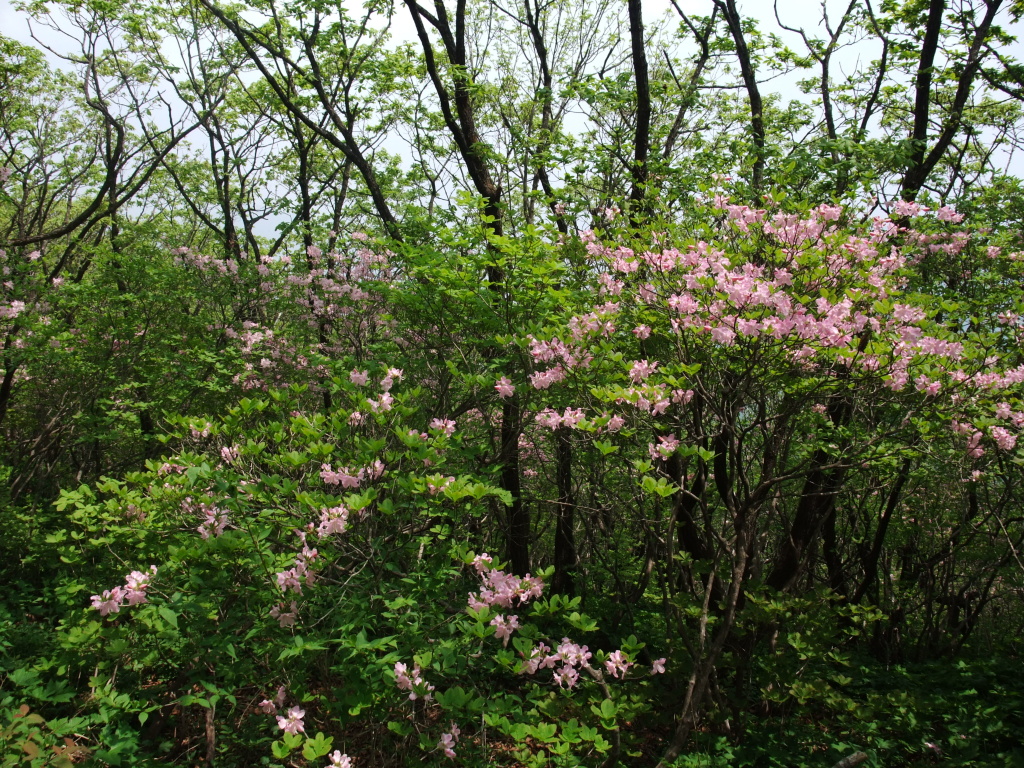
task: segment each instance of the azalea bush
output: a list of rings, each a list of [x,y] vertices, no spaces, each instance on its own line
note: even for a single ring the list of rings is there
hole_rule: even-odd
[[[1022,269],[1014,252],[962,227],[957,213],[906,204],[891,217],[862,219],[856,209],[830,205],[792,209],[781,199],[759,209],[735,204],[720,190],[682,224],[638,231],[610,209],[600,230],[565,239],[539,230],[516,241],[479,229],[417,247],[354,238],[343,248],[258,264],[251,273],[188,250],[177,253],[172,267],[191,279],[257,286],[253,306],[207,324],[233,368],[218,396],[232,402],[214,413],[168,415],[160,449],[143,468],[62,490],[30,557],[49,564],[47,603],[58,620],[38,652],[19,622],[5,624],[8,727],[24,729],[23,703],[44,716],[54,744],[73,726],[90,734],[83,747],[99,762],[350,765],[395,754],[410,762],[592,766],[630,760],[687,764],[689,746],[724,756],[767,715],[804,724],[790,743],[808,755],[859,748],[911,758],[915,745],[887,741],[854,714],[863,699],[858,666],[868,653],[887,660],[963,650],[989,634],[995,607],[1011,622],[1021,574],[1014,561],[1017,439],[1021,425],[1018,299],[1004,288]],[[513,566],[503,426],[518,413],[515,435],[530,567]],[[961,301],[945,293],[954,256],[972,289]],[[501,292],[479,279],[497,258],[508,275]]]

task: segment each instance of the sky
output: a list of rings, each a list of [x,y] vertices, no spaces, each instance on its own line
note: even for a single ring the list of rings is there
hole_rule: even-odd
[[[798,36],[777,27],[774,6],[778,6],[779,17],[784,24],[794,27],[805,25],[809,34],[825,35],[821,25],[823,6],[833,19],[838,18],[850,0],[779,0],[775,3],[764,0],[739,0],[738,6],[742,15],[756,18],[763,29],[774,31],[795,50],[802,51],[803,45]],[[3,34],[25,42],[31,42],[27,16],[16,10],[10,0],[0,0],[0,30]],[[678,24],[678,16],[672,8],[670,0],[643,0],[645,21],[649,24],[666,17],[672,25]],[[415,40],[414,30],[408,13],[398,9],[393,20],[391,31],[395,42]],[[709,14],[712,6],[711,0],[676,0],[679,7],[686,13]],[[765,84],[765,91],[796,95],[795,76],[788,81],[784,79]],[[841,52],[838,58],[839,65],[854,66],[858,56],[870,56],[869,52],[854,48]],[[36,24],[34,29],[44,43],[59,47],[62,43],[59,35]],[[1010,49],[1018,59],[1024,58],[1024,43],[1018,41]],[[1022,29],[1013,29],[1020,37]],[[396,0],[396,6],[401,5],[401,0]]]
[[[780,4],[780,16],[785,23],[795,25],[804,22],[820,22],[822,0],[783,0]],[[24,41],[29,41],[27,17],[15,9],[11,0],[0,0],[0,31],[5,35]],[[764,0],[747,2],[741,0],[738,4],[742,15],[754,17],[764,24],[775,27],[775,20],[772,5]],[[650,22],[667,15],[673,19],[677,18],[669,0],[644,0],[643,4],[645,20]],[[391,30],[396,38],[410,40],[415,36],[407,13],[397,13]],[[699,14],[710,12],[711,0],[676,0],[683,12]],[[825,0],[825,4],[831,14],[839,14],[847,4],[849,0]],[[57,42],[59,38],[46,36],[44,42]]]

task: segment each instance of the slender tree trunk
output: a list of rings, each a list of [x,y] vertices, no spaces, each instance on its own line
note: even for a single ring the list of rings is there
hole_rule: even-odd
[[[753,204],[760,202],[766,159],[766,148],[762,98],[759,89],[753,64],[743,31],[741,20],[735,0],[715,0],[715,4],[722,10],[734,42],[737,57],[740,65],[741,75],[748,98],[750,114],[750,126],[754,158],[751,181]]]
[[[572,595],[575,591],[575,576],[576,556],[574,536],[575,501],[572,484],[572,470],[571,465],[572,453],[571,434],[569,429],[563,426],[555,431],[556,450],[556,479],[558,494],[554,557],[555,571],[553,585],[553,590],[557,593]]]
[[[641,0],[628,0],[628,11],[630,31],[632,59],[637,101],[636,124],[634,138],[634,158],[631,170],[632,184],[630,195],[631,208],[630,215],[635,226],[646,217],[648,207],[645,202],[649,175],[648,159],[650,147],[651,105],[648,65],[646,55]]]

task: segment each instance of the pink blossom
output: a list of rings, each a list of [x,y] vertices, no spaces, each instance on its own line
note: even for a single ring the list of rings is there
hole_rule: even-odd
[[[646,379],[655,371],[659,364],[658,362],[649,362],[645,360],[633,362],[629,374],[630,378],[635,384]]]
[[[390,411],[394,402],[394,398],[387,390],[376,400],[372,400],[368,401],[371,410],[375,413]],[[383,380],[388,382],[388,379]]]
[[[503,376],[498,381],[494,388],[502,398],[509,397],[514,393],[515,388],[508,378]]]
[[[561,424],[561,418],[556,412],[549,408],[546,408],[535,416],[537,423],[553,430],[558,428]]]
[[[650,327],[646,325],[639,325],[632,330],[632,332],[637,338],[642,340],[646,339],[650,337],[652,331]]]
[[[449,732],[442,734],[438,744],[438,748],[443,750],[443,753],[450,758],[455,758],[454,746],[458,742],[461,731],[453,722]]]
[[[525,658],[520,668],[520,674],[535,674],[548,657],[548,653],[551,649],[542,642],[535,647],[531,649],[529,658],[524,653],[519,654]]]
[[[277,711],[276,705],[271,700],[264,699],[258,706],[261,711],[265,714],[276,715]]]
[[[429,428],[441,431],[445,436],[450,437],[454,432],[456,428],[456,422],[452,420],[435,419],[430,422]]]
[[[504,615],[499,614],[491,620],[490,625],[495,627],[495,637],[502,640],[505,647],[506,647],[513,631],[519,628],[520,624],[517,616],[511,615],[506,619]]]
[[[320,537],[325,537],[334,534],[340,534],[344,532],[347,527],[349,512],[343,504],[332,508],[326,508],[321,511],[321,517],[317,532]]]
[[[892,207],[892,214],[901,217],[905,217],[915,216],[928,209],[914,202],[909,201],[899,200]]]
[[[352,768],[353,760],[346,754],[342,754],[339,750],[335,750],[330,756],[330,764],[331,768]]]
[[[652,665],[651,674],[663,674],[665,671],[665,666],[666,660],[664,657],[654,661]]]
[[[611,417],[606,426],[607,431],[617,431],[623,427],[625,423],[625,419],[618,415],[616,415]]]
[[[928,377],[922,374],[915,380],[916,388],[920,391],[924,392],[927,396],[934,396],[941,390],[941,382],[929,380]]]
[[[15,318],[25,311],[26,306],[23,301],[14,300],[7,306],[0,306],[0,318]]]
[[[565,377],[565,373],[561,366],[559,365],[546,371],[540,371],[530,375],[530,380],[531,384],[534,388],[539,390],[548,388],[553,384],[563,380]]]
[[[666,436],[658,436],[659,445],[648,444],[648,452],[652,459],[660,460],[668,459],[676,450],[680,444],[680,440],[676,439],[673,433]]]
[[[204,504],[200,504],[199,509],[204,515],[204,519],[200,526],[196,529],[204,540],[210,538],[211,536],[215,538],[221,536],[229,522],[227,512],[212,506]]]
[[[283,592],[293,591],[298,594],[302,593],[301,573],[294,568],[291,568],[276,574],[276,580],[278,585]]]
[[[612,676],[618,678],[620,674],[624,676],[629,667],[633,665],[628,660],[621,650],[617,650],[610,654],[605,662],[605,666],[607,670]]]
[[[573,428],[578,427],[579,423],[584,420],[584,413],[582,409],[578,409],[566,408],[561,417],[561,425]]]
[[[91,595],[91,607],[99,611],[102,617],[119,612],[124,605],[132,606],[146,603],[148,599],[146,592],[153,577],[157,572],[157,567],[153,564],[147,572],[133,571],[127,576],[125,586],[119,586],[109,590],[104,590],[101,595]]]
[[[948,206],[941,206],[936,213],[937,220],[955,223],[959,223],[964,219],[964,215],[956,212],[954,209]]]
[[[607,273],[603,273],[597,278],[601,284],[600,294],[618,296],[620,295],[625,286],[624,282],[616,279],[611,275]]]
[[[572,689],[578,683],[579,675],[574,667],[567,665],[563,665],[559,670],[555,672],[553,676],[555,681],[562,687]]]
[[[106,616],[112,613],[116,613],[120,611],[122,600],[124,596],[124,591],[122,587],[116,587],[111,590],[104,590],[101,595],[94,595],[90,598],[92,599],[91,607],[99,611],[101,616]]]
[[[540,578],[527,575],[521,578],[500,569],[492,568],[490,556],[485,553],[474,560],[474,566],[481,578],[483,589],[478,593],[470,593],[467,603],[471,609],[477,610],[490,606],[512,607],[514,600],[521,605],[542,594],[544,584]],[[514,628],[518,627],[518,619]]]
[[[146,603],[148,599],[146,594],[146,590],[149,586],[152,578],[156,573],[156,566],[152,566],[149,572],[134,571],[130,573],[126,580],[124,595],[128,605],[131,606]]]
[[[301,708],[294,706],[287,711],[287,717],[279,716],[277,718],[278,727],[287,733],[293,734],[304,733],[304,727],[303,720],[305,713]]]
[[[997,445],[1000,449],[1009,451],[1015,447],[1017,437],[1006,429],[1002,427],[992,427],[991,434]]]
[[[427,486],[430,495],[436,495],[452,484],[456,479],[453,477],[442,477],[438,475],[426,478]]]
[[[837,221],[842,213],[843,209],[841,206],[830,206],[826,204],[822,204],[815,209],[819,216],[824,221]]]
[[[734,343],[736,334],[733,330],[727,327],[719,325],[710,329],[712,337],[715,341],[726,346],[730,346]]]
[[[577,667],[586,665],[592,656],[587,646],[582,646],[573,642],[568,638],[563,638],[554,655],[554,661],[560,660],[571,666]]]
[[[354,471],[347,467],[343,467],[336,471],[332,470],[331,466],[327,464],[322,464],[321,468],[320,477],[325,483],[333,485],[340,485],[344,488],[358,488],[361,483],[364,474],[362,470]]]
[[[358,386],[364,386],[368,380],[368,371],[364,370],[360,371],[354,368],[350,373],[349,378],[352,383]]]
[[[382,390],[386,393],[390,391],[395,381],[401,381],[403,377],[403,372],[401,369],[393,368],[388,368],[386,375],[380,382]]]
[[[397,684],[400,690],[410,690],[409,699],[414,700],[421,697],[425,699],[431,698],[430,692],[434,690],[434,686],[426,683],[421,674],[421,670],[418,664],[415,664],[410,676],[407,665],[401,662],[396,662],[394,669]]]

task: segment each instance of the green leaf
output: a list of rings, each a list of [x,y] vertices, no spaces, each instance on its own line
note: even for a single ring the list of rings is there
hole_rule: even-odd
[[[315,760],[329,753],[332,747],[333,741],[333,737],[326,737],[323,733],[318,732],[315,738],[307,738],[302,750],[302,755],[308,760]]]
[[[178,629],[178,614],[176,613],[166,606],[158,606],[158,612],[174,629]]]

